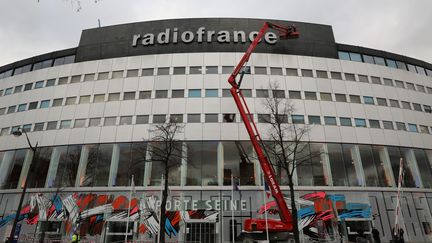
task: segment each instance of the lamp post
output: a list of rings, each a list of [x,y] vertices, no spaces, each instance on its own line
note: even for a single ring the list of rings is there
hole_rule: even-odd
[[[10,243],[15,242],[14,239],[16,227],[20,216],[20,213],[24,199],[25,195],[27,189],[29,176],[32,171],[32,165],[35,160],[36,156],[37,142],[34,147],[33,147],[25,130],[21,128],[19,128],[19,129],[13,132],[12,134],[17,137],[22,135],[24,133],[25,137],[26,137],[28,144],[33,153],[32,159],[29,167],[29,171],[26,176],[22,191],[16,214],[14,220],[12,228],[10,234],[8,242]]]

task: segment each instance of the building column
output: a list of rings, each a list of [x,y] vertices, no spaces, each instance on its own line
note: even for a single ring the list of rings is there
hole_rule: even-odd
[[[54,148],[51,155],[49,169],[48,168],[47,178],[45,183],[45,187],[48,188],[52,188],[54,185],[55,178],[57,173],[59,162],[63,147],[54,147]]]
[[[2,189],[10,173],[13,167],[13,159],[15,152],[16,151],[8,151],[6,152],[5,153],[2,162],[0,165],[0,183]]]
[[[404,161],[407,165],[411,171],[412,174],[414,178],[415,182],[417,188],[423,188],[423,185],[419,170],[415,156],[413,149],[408,149],[404,154],[407,161]]]
[[[354,145],[350,150],[351,156],[351,158],[354,164],[354,166],[356,173],[357,180],[359,184],[359,186],[366,186],[364,172],[361,159],[360,153],[358,145]]]
[[[28,174],[30,170],[31,163],[34,155],[32,150],[30,149],[28,149],[26,153],[25,159],[23,165],[17,187],[20,188],[24,187],[25,182],[28,178]]]
[[[328,151],[327,144],[323,143],[320,151],[321,155],[320,157],[323,165],[323,170],[325,178],[326,184],[329,186],[333,186],[333,180],[331,171],[330,160],[328,155]]]
[[[146,150],[145,161],[146,161],[144,167],[144,178],[143,185],[145,186],[149,186],[150,184],[152,168],[152,163],[153,163],[151,159],[152,147],[151,143],[148,143]]]
[[[89,145],[84,145],[86,146],[82,146],[82,150],[81,151],[79,165],[77,170],[77,174],[75,183],[75,187],[80,187],[84,181],[86,174],[86,170],[88,162],[89,152],[90,150]]]
[[[217,172],[218,184],[219,186],[223,186],[223,182],[224,178],[223,179],[224,173],[224,147],[222,142],[220,141],[219,140],[217,147]]]
[[[186,186],[187,182],[187,144],[186,142],[182,142],[182,153],[181,157],[180,176],[180,186]]]
[[[110,172],[109,176],[108,187],[115,186],[116,184],[116,179],[118,168],[119,163],[120,149],[118,144],[114,144],[113,149],[111,161]]]
[[[385,146],[382,146],[379,151],[379,153],[380,161],[382,165],[385,172],[387,181],[388,181],[388,185],[392,187],[396,187],[395,179],[393,173],[391,165],[391,162],[389,157],[388,152]]]

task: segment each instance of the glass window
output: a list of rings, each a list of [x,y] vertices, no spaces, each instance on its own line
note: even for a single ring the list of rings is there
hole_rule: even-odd
[[[349,53],[351,61],[363,62],[362,61],[362,59],[360,54],[356,53],[349,52],[351,53]]]
[[[123,96],[123,100],[134,100],[135,98],[136,92],[124,92]]]
[[[54,79],[48,79],[46,82],[45,88],[46,87],[54,86],[55,85],[55,81],[57,80]]]
[[[71,120],[62,120],[60,123],[60,128],[58,129],[67,129],[71,127]]]
[[[305,93],[305,99],[308,100],[317,100],[317,97],[316,92],[312,92],[307,91],[303,92]]]
[[[71,55],[69,56],[65,56],[64,59],[64,64],[67,64],[74,63],[75,59],[75,55]]]
[[[252,97],[252,90],[250,89],[241,89],[241,91],[244,97]]]
[[[182,89],[178,89],[180,90],[172,90],[172,94],[171,97],[174,98],[184,98],[184,90]]]
[[[154,74],[154,69],[152,68],[145,68],[143,69],[142,70],[142,76],[153,76]]]
[[[27,106],[27,104],[20,104],[18,107],[17,112],[22,112],[26,110]]]
[[[240,179],[239,185],[255,185],[255,178],[254,165],[253,163],[249,163],[247,159],[240,157],[243,155],[245,155],[251,158],[255,156],[253,150],[251,143],[248,141],[244,142],[236,141],[222,141],[223,151],[223,160],[224,164],[223,169],[223,185],[232,185],[231,176],[235,177]],[[239,149],[245,152],[241,155],[239,153]]]
[[[422,85],[416,85],[416,87],[418,91],[423,92],[425,93],[426,91],[424,86]]]
[[[322,78],[327,79],[328,77],[327,71],[316,70],[317,78]]]
[[[132,123],[132,116],[122,116],[120,117],[120,121],[119,125],[131,125]]]
[[[76,97],[67,97],[66,100],[65,105],[74,105],[76,102]]]
[[[205,114],[205,122],[208,123],[217,123],[218,121],[218,114]]]
[[[377,98],[377,104],[380,106],[388,106],[387,101],[385,98],[381,98],[377,97],[376,100]]]
[[[408,131],[412,132],[416,132],[417,134],[418,130],[417,125],[415,124],[408,123]]]
[[[165,123],[166,121],[166,115],[153,115],[153,123]]]
[[[401,130],[406,131],[406,127],[405,123],[401,122],[396,122],[396,128],[397,130]]]
[[[188,92],[188,97],[191,98],[196,98],[201,97],[201,90],[199,89],[189,89]]]
[[[320,99],[323,101],[332,101],[332,98],[331,93],[327,93],[321,92],[320,95]]]
[[[427,113],[432,113],[432,109],[431,106],[427,105],[423,105],[424,111]]]
[[[381,65],[385,66],[385,62],[384,58],[380,57],[378,57],[374,56],[374,58],[375,64],[380,65]]]
[[[272,90],[273,99],[274,98],[285,98],[285,91],[283,90]]]
[[[136,120],[136,124],[148,124],[149,122],[149,115],[137,115]]]
[[[50,105],[50,100],[44,100],[40,102],[40,107],[38,108],[48,108]]]
[[[53,102],[52,106],[54,107],[61,106],[62,106],[63,100],[63,98],[56,98],[58,99],[54,99]]]
[[[342,76],[340,72],[331,72],[331,78],[333,79],[342,80]]]
[[[59,122],[55,121],[51,121],[47,123],[46,131],[47,130],[53,130],[57,129],[57,123]]]
[[[188,114],[187,117],[187,122],[190,123],[200,123],[201,115],[199,114]]]
[[[67,146],[57,147],[60,156],[58,160],[58,165],[53,186],[54,187],[71,187],[75,185],[75,179],[77,172],[79,164],[82,146],[83,145],[73,145],[71,146]]]
[[[35,83],[35,87],[33,88],[37,89],[45,87],[44,86],[44,81],[38,81]]]
[[[183,114],[171,114],[170,117],[170,122],[175,123],[183,123]]]
[[[123,75],[124,71],[122,70],[118,70],[120,71],[113,71],[112,74],[112,79],[116,79],[123,78]]]
[[[347,144],[342,145],[340,144],[331,144],[327,144],[329,162],[330,164],[333,182],[333,186],[359,186],[357,179],[354,161],[353,156],[355,145]]]
[[[350,56],[348,52],[338,51],[338,53],[339,59],[346,60],[350,60]]]
[[[80,83],[81,81],[81,75],[75,75],[71,77],[71,79],[70,83]],[[91,76],[88,76],[86,81],[92,81]],[[98,76],[98,80],[100,80],[99,78]],[[99,75],[101,75],[100,73]]]
[[[351,118],[340,117],[340,125],[343,126],[352,126]]]
[[[89,81],[94,81],[95,79],[95,74],[93,73],[89,73],[91,74],[85,74],[84,76],[84,80],[83,80],[84,82]]]
[[[358,75],[359,81],[362,82],[369,83],[368,76],[364,75]]]
[[[422,133],[424,133],[428,134],[429,132],[429,130],[427,126],[423,125],[419,125],[420,129],[421,134]]]
[[[379,77],[371,76],[371,80],[373,84],[381,84],[381,78]],[[360,79],[360,74],[359,77]]]
[[[383,128],[386,129],[390,130],[394,130],[394,126],[392,121],[382,121],[383,123]]]
[[[5,92],[4,95],[9,95],[13,93],[13,88],[7,88],[6,90],[5,88]]]
[[[11,129],[11,134],[12,134],[20,129],[20,126],[13,126]]]
[[[303,115],[292,115],[292,123],[295,124],[305,124],[304,117]]]
[[[375,64],[374,59],[372,56],[367,55],[363,55],[363,59],[365,63]]]
[[[116,145],[118,149],[120,154],[118,164],[122,166],[117,167],[117,173],[115,181],[115,186],[129,186],[132,173],[134,176],[134,180],[138,185],[142,185],[142,182],[144,178],[144,165],[147,152],[146,143],[120,143]]]
[[[294,68],[286,68],[286,75],[289,76],[299,76],[298,74],[298,70]]]
[[[27,91],[32,89],[33,87],[33,83],[27,83],[26,85],[25,83],[24,90],[25,91]]]
[[[222,74],[231,74],[233,72],[234,68],[233,66],[222,66]]]
[[[193,66],[189,67],[189,74],[202,74],[202,67],[200,66]]]
[[[259,98],[267,98],[269,97],[269,93],[267,89],[256,89],[256,97]]]
[[[0,115],[4,115],[6,111],[6,108],[0,108]]]
[[[395,147],[387,146],[387,151],[389,156],[395,182],[396,186],[398,183],[400,164],[400,159],[402,158],[404,162],[403,164],[404,168],[403,186],[406,187],[416,187],[413,175],[410,168],[406,162],[407,160],[406,155],[407,149],[403,149],[402,147],[401,151],[398,147]]]
[[[230,89],[222,89],[222,97],[232,97],[231,92],[230,94]]]
[[[169,67],[158,67],[157,70],[157,75],[169,75]]]
[[[350,81],[356,81],[355,74],[347,73],[343,74],[345,75],[345,80]]]
[[[10,106],[9,108],[8,106],[7,114],[15,113],[16,109],[16,106]]]
[[[349,95],[350,99],[350,102],[353,103],[361,103],[360,98],[360,96],[356,95]]]
[[[104,102],[105,100],[105,94],[95,94],[93,98],[93,103],[97,103]]]
[[[413,83],[406,82],[406,88],[411,90],[415,90],[415,87]]]
[[[224,113],[226,114],[222,114],[224,124],[225,123],[231,123],[236,122],[236,114],[232,113]]]
[[[93,127],[100,126],[101,124],[101,118],[90,118],[89,125],[89,127]]]
[[[405,101],[401,101],[402,108],[405,109],[411,109],[411,107],[410,103]]]
[[[413,149],[414,154],[418,167],[422,169],[419,170],[421,179],[422,179],[423,185],[426,188],[431,188],[432,186],[432,177],[431,164],[425,151],[421,149]]]
[[[428,93],[431,94],[432,94],[432,88],[430,87],[426,87]]]
[[[388,66],[392,68],[397,68],[397,66],[396,61],[390,59],[386,59],[387,65]]]
[[[11,159],[8,170],[4,172],[5,178],[5,179],[2,186],[0,187],[3,189],[16,189],[18,186],[18,184],[22,168],[23,167],[27,151],[26,149],[23,149],[19,150],[9,152],[9,153],[13,153],[12,161]],[[6,160],[6,158],[3,159]]]
[[[275,116],[275,122],[280,123],[288,123],[288,115],[284,114],[279,114]]]
[[[32,102],[28,104],[30,105],[29,106],[28,110],[32,110],[37,109],[38,105],[38,102]]]
[[[109,77],[109,72],[100,72],[99,74],[98,72],[98,76],[97,80],[107,80]]]
[[[90,95],[86,95],[84,96],[80,96],[79,103],[80,104],[85,104],[90,103],[90,99],[91,97]]]
[[[364,103],[367,104],[373,105],[375,104],[374,101],[373,97],[367,96],[363,96]]]
[[[104,126],[115,126],[116,124],[117,117],[105,117],[104,120]]]
[[[282,70],[282,68],[278,67],[270,67],[270,71],[271,75],[283,75]]]
[[[427,76],[432,76],[432,70],[426,69],[425,70]]]
[[[37,153],[35,159],[31,165],[32,169],[30,170],[36,171],[37,169],[37,173],[30,173],[26,176],[28,176],[28,187],[31,188],[44,188],[45,186],[46,179],[52,155],[53,147],[41,147],[43,148],[38,148],[36,153]]]
[[[289,91],[289,98],[292,99],[301,99],[301,92],[299,91]]]
[[[109,93],[108,96],[108,101],[119,101],[120,99],[120,93]]]
[[[66,83],[68,83],[68,79],[70,78],[67,77],[60,77],[58,81],[58,85],[68,84]]]
[[[182,75],[186,74],[186,68],[184,67],[174,67],[173,70],[173,74],[176,75]]]
[[[389,177],[386,173],[383,166],[382,160],[384,160],[383,155],[383,151],[385,148],[381,146],[359,145],[359,151],[365,178],[366,186],[377,187],[382,187],[391,186],[391,182]]]
[[[130,69],[132,70],[127,70],[126,78],[127,77],[138,77],[139,75],[138,76],[139,72],[139,69]]]
[[[216,89],[206,89],[205,92],[205,96],[208,97],[218,97],[218,90]]]
[[[334,117],[328,116],[324,116],[324,121],[325,125],[337,125],[336,120],[336,118]]]
[[[17,86],[16,86],[14,90],[14,93],[18,93],[22,92],[23,86],[21,85]]]
[[[377,120],[369,119],[369,124],[370,128],[381,128],[380,125],[379,120]]]
[[[302,77],[313,77],[313,73],[312,70],[308,69],[301,69]]]
[[[165,153],[163,151],[168,150],[163,145],[163,143],[155,143],[157,142],[151,144],[153,151],[151,155],[153,161],[151,164],[152,171],[151,172],[150,185],[161,185],[161,176],[165,171],[166,166],[163,159]],[[168,160],[168,165],[169,169],[168,170],[169,174],[168,175],[169,181],[169,185],[173,185],[177,186],[180,185],[180,173],[181,155],[182,143],[172,143],[174,150],[175,154],[169,162]],[[187,170],[189,171],[189,167]]]
[[[257,117],[258,119],[258,123],[270,123],[271,121],[271,119],[270,114],[258,114]]]
[[[393,99],[389,99],[390,103],[390,106],[393,107],[399,108],[400,106],[399,105],[399,101]]]
[[[206,66],[206,70],[205,73],[208,74],[218,74],[218,66]]]
[[[112,158],[113,144],[98,144],[100,145],[94,144],[96,145],[85,145],[85,151],[88,151],[87,166],[85,170],[85,174],[84,178],[80,182],[80,186],[107,186],[110,173],[110,169]]]
[[[9,127],[5,128],[2,128],[0,131],[0,136],[4,136],[9,134]]]
[[[414,65],[408,64],[407,63],[408,71],[415,73],[417,73],[417,71]]]
[[[255,74],[258,75],[266,75],[267,73],[267,68],[265,67],[259,67],[255,66],[254,68],[255,70]]]
[[[140,91],[139,94],[139,99],[151,99],[151,95],[152,91]]]
[[[310,116],[309,114],[308,118],[309,124],[316,124],[320,125],[321,123],[320,116]]]
[[[358,118],[353,119],[355,120],[355,123],[356,127],[366,127],[366,120],[364,119]]]
[[[74,124],[74,128],[81,128],[85,127],[86,123],[86,119],[75,119]]]
[[[383,78],[384,84],[384,85],[389,86],[393,86],[393,81],[392,80],[387,78]]]
[[[401,88],[405,88],[404,83],[402,81],[396,80],[395,81],[395,86]]]
[[[422,111],[421,105],[417,103],[413,103],[413,109],[417,111]]]
[[[347,99],[345,94],[335,94],[336,101],[339,102],[347,102]]]
[[[31,132],[32,126],[32,124],[26,124],[22,126],[22,130],[23,130],[28,133],[29,132]]]

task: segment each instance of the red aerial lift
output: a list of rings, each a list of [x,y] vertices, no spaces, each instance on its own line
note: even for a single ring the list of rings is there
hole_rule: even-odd
[[[291,215],[277,181],[276,182],[275,174],[271,165],[263,150],[262,141],[261,137],[254,122],[249,116],[250,112],[240,88],[243,77],[246,72],[246,65],[251,55],[269,28],[277,30],[281,39],[291,39],[298,38],[299,34],[294,26],[285,27],[267,22],[266,21],[228,79],[229,84],[233,87],[230,90],[250,138],[251,142],[256,153],[266,181],[269,187],[279,209],[280,220],[271,219],[267,219],[268,231],[272,233],[285,232],[291,232],[293,229],[292,219]],[[266,231],[266,219],[251,218],[244,221],[244,232],[249,233]],[[240,73],[240,78],[238,82],[236,78]]]

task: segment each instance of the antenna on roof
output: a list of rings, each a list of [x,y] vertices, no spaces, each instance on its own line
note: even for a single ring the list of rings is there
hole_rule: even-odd
[[[100,20],[99,18],[98,20],[98,27],[100,28],[101,27]]]

